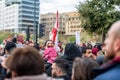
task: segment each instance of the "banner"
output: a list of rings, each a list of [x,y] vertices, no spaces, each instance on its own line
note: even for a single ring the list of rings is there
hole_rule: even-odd
[[[76,40],[76,44],[80,45],[80,31],[76,31],[75,34]]]

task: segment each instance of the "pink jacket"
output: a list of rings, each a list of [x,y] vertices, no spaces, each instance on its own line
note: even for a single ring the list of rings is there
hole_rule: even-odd
[[[57,54],[56,50],[52,47],[48,47],[50,48],[46,48],[44,52],[43,57],[45,60],[46,58],[48,63],[53,63],[56,58],[57,58]]]

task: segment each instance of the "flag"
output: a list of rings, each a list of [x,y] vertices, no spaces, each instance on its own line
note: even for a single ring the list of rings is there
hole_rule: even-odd
[[[49,36],[50,40],[54,41],[55,45],[56,48],[58,45],[57,46],[58,42],[58,26],[59,28],[58,19],[58,10],[56,14],[56,19],[54,29],[53,27],[52,32],[49,33]]]
[[[49,33],[49,37],[51,41],[52,39],[55,43],[56,41],[58,30],[58,10],[56,14],[56,19],[54,29],[53,27],[52,32]]]
[[[55,43],[58,31],[58,10],[56,14],[56,19],[54,28],[52,30],[52,36],[53,34],[52,39]]]

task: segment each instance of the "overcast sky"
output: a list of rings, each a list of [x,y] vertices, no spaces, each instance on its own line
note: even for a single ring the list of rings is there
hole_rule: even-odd
[[[59,13],[66,12],[77,11],[75,7],[77,4],[78,6],[78,2],[81,1],[85,1],[83,0],[40,0],[40,14],[48,13],[52,13],[50,12],[55,13],[58,9]]]

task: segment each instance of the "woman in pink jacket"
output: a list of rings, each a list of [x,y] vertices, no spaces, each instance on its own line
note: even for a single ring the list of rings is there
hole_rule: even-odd
[[[53,63],[54,61],[57,57],[57,53],[54,47],[54,42],[52,40],[48,40],[46,43],[46,47],[44,52],[43,57],[48,63]]]

